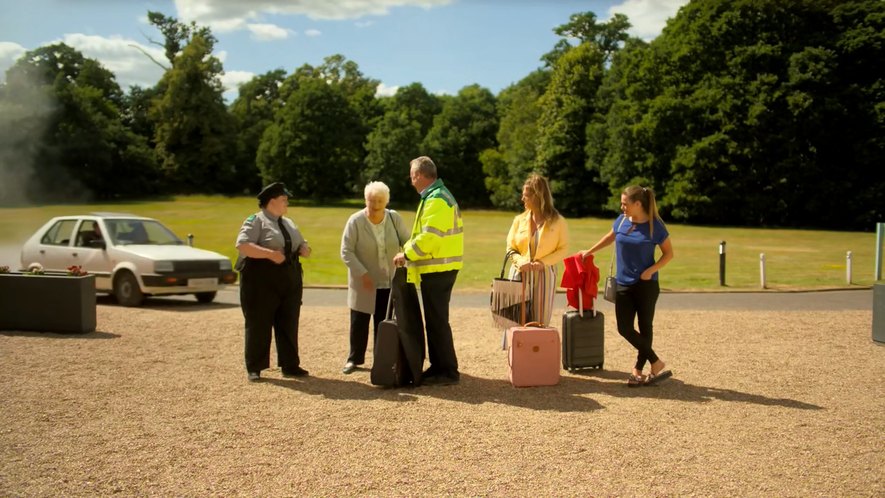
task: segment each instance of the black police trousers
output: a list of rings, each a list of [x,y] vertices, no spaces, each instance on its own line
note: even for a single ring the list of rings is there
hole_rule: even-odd
[[[245,364],[247,372],[258,372],[269,367],[269,359],[272,329],[275,336],[278,359],[277,363],[284,371],[301,366],[298,351],[298,331],[303,292],[302,267],[297,259],[290,264],[277,264],[269,260],[247,258],[240,276],[240,300],[245,322]]]

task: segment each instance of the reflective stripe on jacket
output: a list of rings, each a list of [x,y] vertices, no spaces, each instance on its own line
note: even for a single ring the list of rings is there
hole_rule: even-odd
[[[420,274],[459,270],[463,267],[463,223],[459,207],[454,197],[438,178],[423,192],[410,239],[404,246],[404,254],[408,260],[409,282],[420,282]]]

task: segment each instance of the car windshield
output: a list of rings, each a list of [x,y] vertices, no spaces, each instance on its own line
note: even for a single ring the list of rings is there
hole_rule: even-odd
[[[175,234],[159,222],[154,220],[124,219],[112,219],[104,221],[110,237],[114,245],[182,245],[183,243]]]

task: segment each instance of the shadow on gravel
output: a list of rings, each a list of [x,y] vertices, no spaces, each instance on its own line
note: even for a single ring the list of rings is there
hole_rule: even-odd
[[[414,402],[422,395],[455,402],[475,405],[493,403],[544,411],[567,412],[584,412],[605,408],[591,397],[599,394],[618,397],[666,399],[700,403],[716,400],[808,410],[820,410],[824,407],[790,399],[774,398],[731,390],[688,384],[676,378],[669,379],[658,385],[635,388],[628,388],[626,382],[629,372],[598,370],[562,376],[557,386],[514,388],[506,378],[489,379],[462,374],[460,384],[453,386],[428,386],[393,388],[382,388],[368,384],[368,377],[359,377],[352,380],[344,380],[311,376],[301,379],[262,378],[261,382],[311,395],[321,396],[335,400],[383,400],[401,402]]]
[[[514,388],[506,377],[491,379],[471,376],[462,373],[459,384],[455,386],[423,386],[414,389],[414,393],[467,404],[493,403],[544,411],[567,412],[585,412],[605,408],[600,403],[585,396],[594,393],[586,389],[584,380],[567,377],[561,377],[559,385],[554,386]]]
[[[49,339],[117,339],[122,335],[108,332],[96,331],[89,333],[66,333],[46,332],[24,331],[5,331],[0,331],[0,335],[26,337],[39,337]]]
[[[401,402],[413,402],[418,400],[414,393],[418,392],[413,388],[387,389],[377,387],[357,380],[349,381],[320,377],[310,376],[296,379],[278,378],[262,378],[260,382],[300,392],[304,394],[322,396],[329,399],[338,400],[381,400]]]
[[[146,297],[140,308],[167,311],[192,312],[210,310],[218,310],[232,308],[240,308],[238,304],[216,302],[203,304],[198,302],[191,296],[190,300],[183,297]],[[123,308],[123,306],[119,305],[113,296],[107,295],[97,295],[97,305],[109,306]]]
[[[708,402],[714,400],[755,404],[766,406],[781,406],[787,408],[807,410],[822,410],[824,407],[791,399],[781,398],[774,398],[726,389],[694,385],[683,382],[675,376],[656,385],[633,388],[627,387],[626,380],[630,373],[626,371],[592,370],[576,372],[572,374],[584,379],[589,388],[588,393],[602,393],[613,396],[622,397],[641,397],[659,399],[669,399],[690,402]]]
[[[486,379],[462,374],[460,384],[456,386],[428,386],[393,388],[382,388],[368,384],[366,377],[347,381],[312,376],[303,379],[290,379],[262,378],[262,382],[312,395],[318,395],[329,399],[348,400],[382,400],[402,402],[416,402],[420,396],[430,396],[451,401],[472,404],[495,403],[540,410],[567,412],[580,412],[603,408],[597,401],[574,395],[586,393],[580,388],[583,381],[563,378],[559,386],[551,388],[531,388],[519,389],[513,388],[507,379]]]

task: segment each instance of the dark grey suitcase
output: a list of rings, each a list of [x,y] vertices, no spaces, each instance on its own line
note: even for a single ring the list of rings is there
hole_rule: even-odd
[[[380,323],[375,341],[373,355],[373,363],[370,376],[371,384],[386,387],[396,387],[406,384],[408,365],[399,335],[399,330],[396,320],[389,318]]]
[[[564,369],[571,371],[587,368],[602,368],[604,363],[604,315],[600,312],[585,310],[582,317],[580,311],[567,311],[562,318],[562,364]]]
[[[385,319],[379,324],[373,350],[373,363],[369,381],[374,385],[386,387],[397,387],[421,384],[421,370],[424,358],[423,324],[416,290],[413,285],[406,282],[406,273],[404,268],[397,268],[391,283],[391,289]]]

